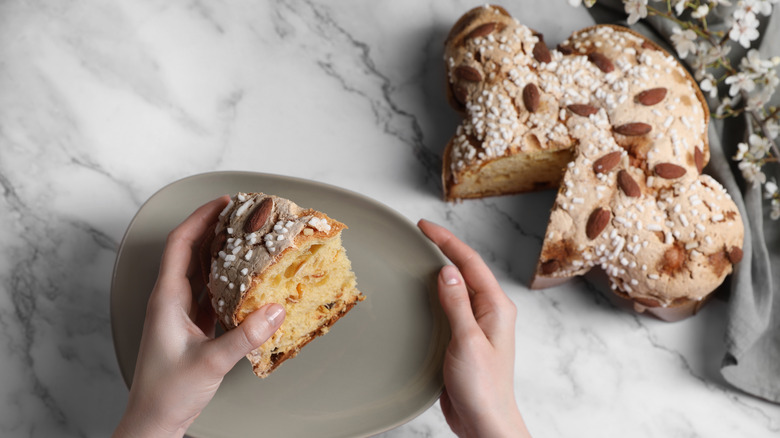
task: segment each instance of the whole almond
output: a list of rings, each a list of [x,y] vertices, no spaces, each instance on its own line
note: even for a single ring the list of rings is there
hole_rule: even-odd
[[[684,167],[671,163],[660,163],[654,166],[655,173],[660,177],[666,179],[674,179],[682,177],[686,173],[686,169]]]
[[[738,247],[734,246],[729,250],[727,255],[729,260],[732,264],[736,264],[740,262],[742,260],[743,256],[743,250]]]
[[[652,298],[643,297],[637,296],[633,296],[629,298],[635,302],[644,307],[649,308],[659,307],[661,305],[660,302]]]
[[[611,214],[609,210],[602,207],[599,207],[591,213],[586,224],[586,236],[592,240],[598,237],[608,225],[611,218]]]
[[[559,44],[560,45],[557,45],[556,49],[564,55],[570,55],[574,53],[574,49],[571,47],[572,46]]]
[[[607,73],[614,71],[614,65],[610,59],[603,54],[599,52],[591,52],[588,56],[589,61],[590,61],[599,68],[602,72]]]
[[[613,169],[620,161],[622,153],[619,151],[614,151],[603,156],[595,161],[593,165],[593,169],[596,174],[601,173],[606,173]]]
[[[566,106],[570,111],[580,116],[587,117],[598,112],[598,108],[590,105],[584,104],[573,104]]]
[[[523,89],[522,95],[523,101],[527,110],[532,113],[537,111],[539,107],[540,101],[540,95],[538,87],[532,83],[528,83]]]
[[[545,262],[541,264],[540,268],[542,275],[549,275],[559,270],[560,268],[560,264],[557,260],[553,259]]]
[[[646,90],[639,93],[635,96],[635,100],[639,103],[646,106],[651,106],[657,104],[662,101],[665,97],[667,93],[667,89],[664,87],[659,87]]]
[[[634,122],[616,126],[613,128],[616,133],[627,136],[639,136],[647,134],[652,131],[652,126],[646,123],[640,122]]]
[[[536,43],[532,51],[533,56],[538,62],[543,63],[550,63],[552,59],[551,54],[548,48],[544,42],[541,40]]]
[[[481,81],[483,78],[481,73],[476,68],[466,65],[461,65],[456,67],[454,72],[457,77],[468,81],[477,82]]]
[[[266,222],[272,214],[274,207],[274,203],[272,198],[268,197],[261,201],[259,205],[250,213],[244,224],[244,231],[247,233],[252,233],[258,231]]]
[[[694,150],[694,160],[698,173],[701,174],[704,167],[704,155],[702,151],[698,146]]]
[[[493,32],[496,28],[497,24],[496,22],[488,22],[490,23],[485,23],[477,27],[468,34],[466,38],[472,38],[483,37],[488,35]]]
[[[628,171],[623,169],[618,172],[617,179],[617,183],[619,187],[627,196],[632,197],[637,197],[641,196],[641,189],[637,182],[633,178]]]
[[[465,14],[454,24],[447,37],[444,44],[449,44],[452,39],[453,39],[471,25],[477,18],[477,17],[481,12],[477,8]]]

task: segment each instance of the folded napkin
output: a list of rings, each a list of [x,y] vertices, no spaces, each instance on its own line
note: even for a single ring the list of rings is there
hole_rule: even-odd
[[[736,152],[738,142],[745,142],[750,133],[750,127],[745,118],[732,118],[724,120],[713,119],[709,129],[711,160],[705,170],[726,187],[743,215],[745,226],[744,256],[731,279],[727,332],[724,340],[726,352],[721,365],[721,372],[726,381],[743,391],[780,404],[780,268],[780,221],[769,219],[761,188],[744,180],[732,157]],[[671,54],[677,54],[669,42],[675,23],[661,17],[648,17],[631,26],[625,23],[626,16],[622,2],[617,0],[600,0],[590,11],[596,22],[621,24],[630,27],[664,46]],[[752,43],[764,60],[780,54],[780,4],[776,4],[771,17],[759,17],[761,37]],[[718,8],[720,15],[708,17],[708,27],[713,30],[728,29],[728,20],[733,10]],[[741,47],[734,47],[728,56],[736,66],[747,51]],[[775,94],[772,105],[780,105],[780,98]],[[710,102],[713,114],[718,103]]]

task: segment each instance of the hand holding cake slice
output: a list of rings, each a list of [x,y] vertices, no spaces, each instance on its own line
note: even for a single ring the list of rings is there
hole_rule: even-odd
[[[365,297],[357,288],[356,278],[341,241],[341,232],[347,226],[314,209],[304,209],[287,199],[261,193],[237,193],[223,211],[207,247],[209,264],[208,287],[212,305],[222,325],[229,330],[241,323],[247,315],[268,303],[277,303],[285,306],[286,318],[279,330],[262,346],[247,355],[257,376],[265,378],[284,361],[297,355],[301,348],[317,337],[327,333],[330,327]]]

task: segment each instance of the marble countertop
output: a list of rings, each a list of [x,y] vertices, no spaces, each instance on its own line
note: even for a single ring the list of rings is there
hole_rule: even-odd
[[[780,435],[780,408],[730,388],[719,375],[727,306],[722,294],[694,318],[673,325],[620,310],[608,301],[609,290],[583,279],[546,291],[527,290],[555,193],[546,192],[450,204],[441,201],[440,155],[458,120],[444,100],[442,42],[452,23],[475,3],[460,1],[231,1],[116,1],[80,0],[57,2],[11,0],[0,3],[0,296],[0,435],[7,437],[108,437],[123,411],[128,395],[113,351],[109,305],[112,268],[123,233],[142,203],[164,185],[189,175],[216,170],[249,170],[308,178],[360,192],[396,209],[412,221],[424,217],[445,225],[482,254],[518,308],[515,392],[530,429],[538,437],[596,436],[601,437],[767,437]],[[569,6],[566,0],[505,3],[505,7],[523,23],[543,33],[552,47],[572,31],[593,23],[586,10]],[[412,422],[380,435],[386,437],[452,437],[437,403]]]

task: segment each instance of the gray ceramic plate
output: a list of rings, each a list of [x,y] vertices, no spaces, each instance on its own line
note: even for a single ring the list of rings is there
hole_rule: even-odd
[[[329,333],[306,346],[297,357],[288,361],[265,380],[255,377],[247,360],[241,360],[226,377],[215,397],[188,431],[188,435],[200,438],[251,436],[284,437],[348,437],[373,435],[403,424],[425,411],[436,401],[442,390],[441,367],[450,329],[436,299],[436,273],[446,260],[412,223],[392,209],[364,196],[328,185],[284,176],[244,172],[214,172],[186,178],[163,188],[145,203],[131,222],[118,252],[111,290],[111,321],[117,358],[126,383],[131,383],[140,340],[147,299],[155,281],[161,253],[167,233],[200,205],[223,194],[259,191],[288,198],[303,206],[321,210],[348,225],[343,241],[358,279],[358,286],[367,298],[336,324]]]

